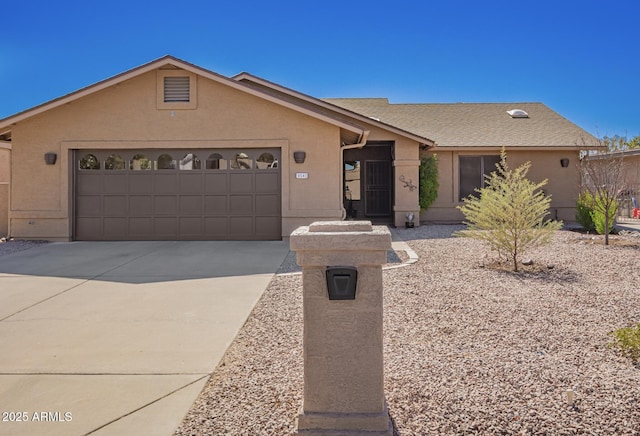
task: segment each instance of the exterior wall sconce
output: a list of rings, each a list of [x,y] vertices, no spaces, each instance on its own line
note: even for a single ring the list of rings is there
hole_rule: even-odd
[[[564,168],[568,167],[569,163],[569,159],[567,158],[564,158],[560,159],[561,166]]]
[[[304,162],[306,158],[306,152],[302,151],[296,151],[293,153],[294,159],[294,161],[299,164],[304,163]]]
[[[56,162],[57,158],[57,154],[52,152],[49,152],[44,154],[44,159],[46,164],[49,165],[54,165]]]

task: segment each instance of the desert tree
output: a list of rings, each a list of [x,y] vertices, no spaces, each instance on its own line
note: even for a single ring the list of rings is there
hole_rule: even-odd
[[[464,204],[458,207],[464,215],[467,228],[456,233],[457,236],[469,237],[487,242],[492,250],[497,251],[500,257],[504,256],[512,263],[514,271],[518,271],[519,256],[528,249],[548,243],[554,232],[562,227],[562,222],[545,219],[549,213],[551,199],[541,188],[546,185],[547,180],[535,184],[526,177],[532,163],[528,162],[514,169],[508,168],[506,152],[502,149],[500,162],[496,166],[496,170],[485,177],[485,187],[475,190],[479,195],[471,195],[463,200]]]
[[[627,149],[639,149],[640,147],[640,134],[639,136],[635,136],[635,137],[627,141]]]
[[[589,194],[583,197],[589,201],[586,205],[592,210],[594,215],[600,215],[604,222],[600,229],[605,236],[604,241],[605,246],[609,244],[609,234],[613,226],[613,221],[617,213],[619,195],[623,193],[629,186],[626,175],[626,166],[623,153],[618,151],[604,153],[588,154],[582,157],[580,161],[581,183],[582,192]]]
[[[605,148],[610,152],[620,151],[624,150],[628,148],[628,143],[627,138],[619,135],[615,135],[613,136],[605,136],[601,139],[598,140],[598,148],[601,149]]]
[[[629,139],[625,136],[615,135],[613,136],[605,136],[598,141],[599,148],[606,148],[610,152],[622,151],[627,150],[636,149],[640,148],[640,135]]]

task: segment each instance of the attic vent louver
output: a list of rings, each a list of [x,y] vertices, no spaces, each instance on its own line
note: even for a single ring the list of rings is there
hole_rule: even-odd
[[[511,118],[528,118],[529,116],[527,112],[523,110],[519,109],[514,109],[512,110],[508,110],[507,112]]]
[[[190,77],[186,76],[166,76],[164,79],[164,103],[177,102],[190,102]]]

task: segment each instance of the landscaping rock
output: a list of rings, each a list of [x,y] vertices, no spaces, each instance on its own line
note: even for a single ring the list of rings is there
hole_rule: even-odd
[[[555,268],[515,273],[486,264],[484,268],[475,267],[490,249],[480,241],[449,237],[456,226],[423,226],[412,229],[397,229],[421,259],[411,266],[384,271],[384,310],[385,392],[389,411],[401,436],[470,434],[639,435],[640,423],[640,370],[608,346],[610,331],[640,321],[640,273],[637,248],[577,244],[574,232],[558,231],[549,246],[532,250],[529,256]],[[302,401],[303,378],[302,335],[303,331],[302,278],[298,275],[276,276],[176,433],[180,435],[215,434],[290,435]],[[568,403],[567,392],[572,390],[574,403]]]

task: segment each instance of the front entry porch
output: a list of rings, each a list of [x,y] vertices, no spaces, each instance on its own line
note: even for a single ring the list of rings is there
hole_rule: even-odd
[[[359,149],[344,150],[344,166],[343,170],[344,188],[344,207],[346,211],[346,219],[365,219],[377,224],[393,224],[394,185],[393,180],[393,143],[384,142],[368,144]]]

